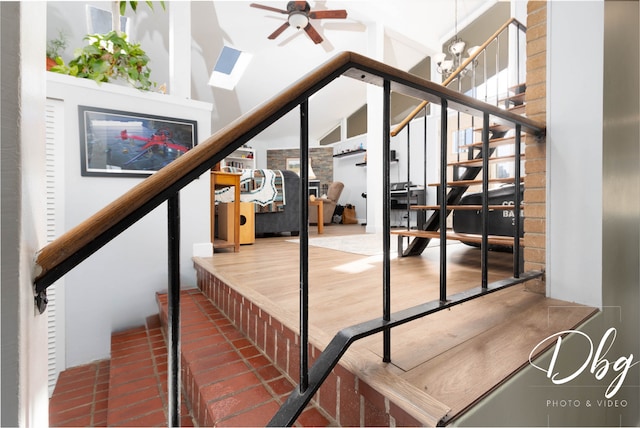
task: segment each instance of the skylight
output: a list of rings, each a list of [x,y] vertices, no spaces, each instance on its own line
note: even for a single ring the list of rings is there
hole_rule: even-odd
[[[230,90],[234,89],[248,65],[251,59],[251,54],[232,48],[228,46],[224,46],[216,62],[208,84],[212,86]]]

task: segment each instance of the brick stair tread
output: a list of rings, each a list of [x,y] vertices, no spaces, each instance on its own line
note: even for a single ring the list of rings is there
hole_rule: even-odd
[[[49,402],[49,423],[50,427],[74,426],[83,426],[87,427],[100,426],[106,426],[107,422],[108,390],[110,366],[110,361],[107,359],[67,369],[60,373],[53,393]]]
[[[112,335],[112,358],[80,366],[69,368],[61,373],[50,401],[50,427],[66,426],[102,427],[107,426],[167,426],[166,407],[166,352],[158,315],[147,318],[146,326],[135,327]],[[182,410],[181,426],[193,426],[193,420],[184,402]]]
[[[109,405],[107,419],[107,426],[167,426],[167,351],[158,315],[147,318],[146,326],[130,329],[112,334],[111,345],[111,364],[109,390]],[[194,426],[190,413],[183,400],[181,411],[181,426]]]
[[[181,291],[181,324],[180,337],[181,341],[182,377],[186,399],[191,405],[195,422],[201,426],[265,426],[295,387],[294,383],[284,374],[216,308],[210,300],[198,289],[190,289]],[[305,410],[297,421],[302,426],[326,426],[334,423],[313,404]],[[167,326],[167,294],[157,293],[162,325]]]
[[[211,425],[238,426],[265,426],[296,385],[279,370],[196,288],[181,292],[181,339],[183,384],[180,426]],[[167,426],[167,353],[161,320],[167,320],[167,295],[159,293],[157,297],[161,314],[148,317],[147,325],[112,334],[112,358],[62,371],[50,401],[50,426]],[[327,426],[336,424],[315,406],[309,406],[298,419],[297,426]]]

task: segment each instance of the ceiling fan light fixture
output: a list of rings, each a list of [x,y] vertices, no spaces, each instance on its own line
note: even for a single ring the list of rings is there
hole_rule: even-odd
[[[255,3],[250,3],[250,7],[256,8],[287,15],[287,21],[282,24],[272,33],[267,38],[271,40],[275,39],[287,29],[291,27],[297,30],[304,30],[312,41],[317,44],[322,43],[323,38],[314,27],[310,20],[331,19],[345,19],[347,16],[347,11],[343,9],[337,10],[323,10],[313,11],[307,1],[289,1],[285,10]]]
[[[288,18],[289,25],[299,30],[306,28],[309,23],[309,20],[306,14],[302,12],[292,12]]]

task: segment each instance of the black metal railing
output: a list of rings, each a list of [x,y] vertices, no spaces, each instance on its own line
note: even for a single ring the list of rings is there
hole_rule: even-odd
[[[459,304],[514,285],[542,276],[543,272],[529,272],[522,274],[514,267],[514,277],[492,283],[488,282],[488,200],[488,174],[490,114],[486,111],[481,115],[483,120],[482,137],[483,204],[481,258],[481,286],[458,294],[448,295],[447,288],[447,249],[446,240],[447,194],[445,185],[439,186],[442,202],[440,208],[440,232],[441,238],[440,253],[440,294],[438,300],[427,303],[395,313],[391,313],[390,260],[390,217],[389,158],[390,136],[389,130],[390,81],[385,79],[383,85],[383,157],[382,161],[383,177],[383,284],[382,317],[346,328],[338,332],[309,370],[307,363],[308,296],[306,284],[301,283],[301,333],[300,350],[301,354],[300,383],[270,422],[268,426],[292,426],[309,402],[352,343],[360,339],[383,332],[383,362],[391,362],[391,329],[442,310],[448,309]],[[307,239],[301,239],[301,252],[300,269],[302,282],[308,266]],[[441,100],[441,128],[448,129],[448,99],[444,96]],[[441,181],[447,182],[446,156],[441,156]],[[441,153],[447,154],[447,142],[446,133],[441,132]],[[522,124],[514,124],[517,135],[521,132]],[[306,222],[306,214],[301,214],[301,228]],[[520,170],[516,168],[516,180],[520,180]],[[519,210],[516,210],[516,224],[519,224]],[[519,246],[519,234],[513,244]],[[301,153],[304,153],[304,144],[301,140]],[[515,205],[520,206],[519,193]],[[302,171],[303,182],[306,177],[306,171]],[[515,143],[521,143],[518,136]]]
[[[301,359],[300,384],[272,420],[271,425],[283,426],[292,424],[351,343],[361,338],[382,331],[384,335],[384,362],[391,359],[391,328],[463,302],[540,275],[538,271],[492,284],[485,284],[479,289],[451,296],[446,296],[446,283],[437,302],[430,302],[392,314],[391,309],[390,263],[389,156],[390,132],[389,118],[391,90],[442,105],[444,110],[454,108],[476,115],[491,116],[497,121],[511,127],[520,127],[535,135],[544,135],[544,126],[534,121],[505,111],[355,53],[345,52],[338,55],[296,83],[273,99],[237,120],[147,179],[80,225],[64,234],[41,250],[36,257],[36,269],[39,273],[34,281],[36,297],[46,302],[46,289],[58,279],[163,202],[168,200],[169,282],[169,426],[179,425],[180,395],[179,281],[179,191],[236,149],[296,107],[300,108],[301,183],[300,194],[303,200],[307,200],[308,172],[308,98],[341,75],[383,87],[384,104],[383,143],[384,243],[384,268],[382,317],[341,330],[309,370],[308,363],[308,206],[302,203],[300,214],[300,345]]]
[[[507,94],[513,86],[518,87],[524,79],[523,75],[526,70],[526,53],[520,46],[526,35],[526,27],[515,18],[510,18],[450,74],[442,84],[461,93],[465,89],[474,98],[479,98],[489,103],[489,79],[494,77],[495,99],[492,103],[499,106],[501,92]],[[437,199],[440,206],[423,225],[423,231],[440,231],[440,240],[446,240],[445,218],[453,211],[446,208],[447,204],[453,205],[460,200],[467,188],[463,187],[452,188],[447,195],[447,187],[443,185],[438,186]],[[458,165],[453,167],[453,181],[474,179],[478,173],[483,172],[483,198],[488,197],[487,189],[488,177],[488,158],[493,151],[484,145],[485,129],[488,137],[488,128],[483,128],[483,144],[478,157],[474,159],[474,149],[468,149],[468,160],[482,159],[482,167],[478,168],[465,167],[465,175],[461,179]],[[428,102],[423,100],[391,133],[394,137],[406,128],[407,148],[407,170],[409,170],[409,161],[412,144],[410,126],[421,111],[425,111],[424,119],[425,129],[423,139],[425,143],[424,177],[423,186],[427,187],[427,172],[426,151],[427,133],[426,128],[428,118],[426,112]],[[520,239],[521,221],[521,194],[516,189],[513,208],[514,214],[513,271],[516,278],[521,272],[521,243]],[[409,239],[406,250],[403,243],[404,235],[398,234],[398,253],[404,256],[421,254],[432,238],[416,237],[411,242],[409,233],[405,236]],[[441,136],[440,183],[446,183],[447,159],[447,142],[443,136],[449,132],[448,123],[441,120]],[[521,179],[520,166],[522,160],[521,151],[521,128],[517,128],[515,137],[514,170],[515,189],[519,188]],[[502,57],[501,40],[509,37],[512,30],[514,34],[507,46],[514,44],[513,53],[507,53],[506,58]],[[457,110],[457,128],[453,128],[456,135],[460,135],[462,110]],[[488,247],[486,230],[483,231],[481,244],[483,248]],[[410,217],[411,207],[407,203],[407,230],[410,230]],[[484,217],[488,215],[488,206],[484,203],[481,215],[484,223]],[[500,84],[500,73],[507,73],[502,90]],[[515,82],[510,81],[508,73],[514,69]],[[495,59],[494,70],[488,70],[488,64]],[[488,52],[491,48],[495,53],[494,58],[488,58]],[[478,79],[478,67],[482,70],[481,79]],[[471,117],[471,130],[474,126],[475,117]],[[483,251],[483,267],[487,256]],[[483,87],[482,93],[478,94],[478,87]],[[483,282],[486,282],[486,274],[483,274]]]

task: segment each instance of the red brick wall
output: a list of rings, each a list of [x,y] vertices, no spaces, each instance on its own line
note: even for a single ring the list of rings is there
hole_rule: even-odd
[[[546,145],[544,141],[540,141],[528,135],[525,139],[526,160],[525,165],[524,224],[525,238],[524,261],[524,271],[545,269],[545,261],[546,247],[545,243],[546,217]],[[542,123],[546,123],[546,67],[547,1],[528,1],[527,36],[527,69],[526,116]]]
[[[198,287],[231,321],[241,331],[270,359],[297,384],[299,380],[299,368],[300,340],[298,334],[285,326],[279,321],[201,267],[196,265]],[[341,366],[337,365],[314,397],[314,401],[328,414],[339,422],[341,426],[420,426],[424,425],[368,385],[362,380]],[[309,367],[322,352],[310,344],[309,355]]]

